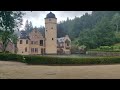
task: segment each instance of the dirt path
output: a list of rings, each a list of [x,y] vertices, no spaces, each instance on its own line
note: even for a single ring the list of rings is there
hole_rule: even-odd
[[[102,65],[86,66],[52,66],[36,65],[25,65],[24,63],[12,62],[4,61],[0,61],[0,78],[3,79],[120,79],[120,65]]]

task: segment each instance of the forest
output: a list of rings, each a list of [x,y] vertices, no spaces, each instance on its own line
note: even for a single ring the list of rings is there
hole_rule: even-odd
[[[90,14],[86,13],[82,16],[80,17],[76,17],[73,19],[69,19],[69,15],[68,18],[64,21],[62,21],[57,24],[57,35],[59,39],[59,37],[63,37],[67,34],[70,37],[72,41],[72,45],[81,46],[81,45],[85,45],[88,49],[92,49],[97,48],[101,46],[110,46],[120,42],[120,11],[92,11],[92,13]],[[26,21],[25,30],[29,32],[33,29],[32,22]],[[40,32],[44,34],[44,27],[35,27],[38,28]]]

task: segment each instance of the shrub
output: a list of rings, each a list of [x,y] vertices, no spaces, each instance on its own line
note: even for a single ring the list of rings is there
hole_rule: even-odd
[[[74,54],[79,53],[79,51],[78,46],[72,45],[71,48],[71,53]]]
[[[103,51],[105,50],[110,51],[108,50],[113,50],[113,47],[107,46],[100,46],[100,50],[104,50]]]
[[[85,45],[81,45],[79,48],[81,54],[86,54],[87,48]]]
[[[22,62],[23,58],[23,56],[21,55],[14,54],[10,54],[6,53],[8,54],[4,53],[0,53],[0,60],[11,61],[18,61]]]
[[[81,65],[90,64],[109,64],[120,63],[120,57],[101,57],[87,58],[67,58],[69,57],[64,58],[56,57],[52,57],[38,56],[25,56],[26,59],[25,60],[26,63],[29,64],[33,64],[37,65],[42,64],[49,64],[47,65],[54,64],[60,65],[63,64],[77,64]]]
[[[16,61],[23,62],[28,64],[37,65],[43,65],[41,64],[46,65],[52,65],[54,64],[59,65],[66,64],[70,64],[75,65],[73,64],[86,65],[101,64],[111,64],[120,63],[120,57],[94,57],[88,58],[90,57],[82,58],[78,58],[62,57],[58,57],[42,56],[29,56],[25,55],[25,56],[13,54],[0,54],[0,60],[9,61]]]

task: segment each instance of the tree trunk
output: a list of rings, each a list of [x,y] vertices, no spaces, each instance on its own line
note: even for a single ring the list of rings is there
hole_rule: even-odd
[[[17,54],[18,50],[17,45],[16,43],[14,46],[14,53]]]
[[[5,53],[8,43],[3,43],[2,52]]]
[[[4,54],[8,45],[9,41],[8,42],[6,37],[5,39],[2,39],[2,51]]]

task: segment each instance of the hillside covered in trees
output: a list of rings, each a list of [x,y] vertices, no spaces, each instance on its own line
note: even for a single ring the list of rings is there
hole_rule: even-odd
[[[120,11],[93,11],[92,14],[85,13],[84,15],[80,17],[76,17],[72,20],[69,19],[69,18],[65,21],[59,23],[58,26],[58,37],[64,36],[64,35],[68,34],[72,40],[73,41],[72,43],[79,46],[82,45],[88,46],[86,47],[88,48],[96,48],[100,46],[109,46],[114,44],[120,42],[120,33],[119,35],[120,29]]]
[[[71,20],[72,19],[66,18],[68,19],[57,24],[57,33],[58,31],[57,35],[58,37],[62,37],[66,35],[66,34],[69,35],[72,41],[72,44],[75,45],[79,46],[84,45],[91,49],[96,48],[102,46],[109,46],[120,42],[120,11],[93,11],[92,14],[85,13],[83,16],[79,17],[75,17],[75,18]],[[30,22],[26,21],[25,29],[28,33],[29,32],[33,29],[32,22]],[[44,27],[37,27],[40,32],[44,34]]]

